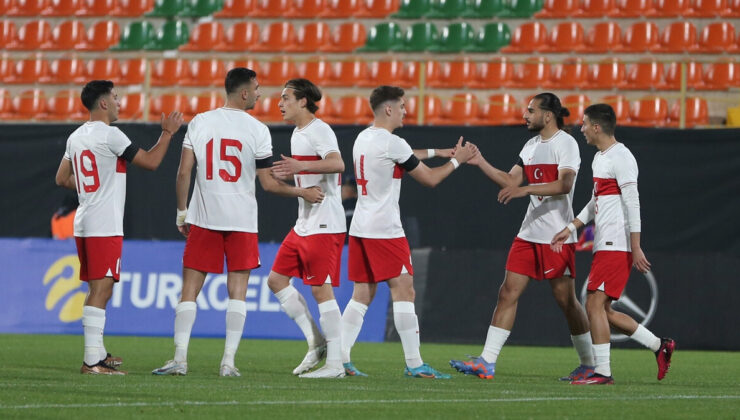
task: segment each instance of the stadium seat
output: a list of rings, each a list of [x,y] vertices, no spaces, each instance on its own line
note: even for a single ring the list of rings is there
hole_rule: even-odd
[[[45,50],[73,50],[76,44],[77,44],[84,38],[85,32],[85,26],[81,21],[75,20],[68,20],[60,23],[52,30],[51,37],[46,41],[40,45],[40,49]]]
[[[121,34],[119,44],[110,48],[110,49],[115,51],[118,50],[122,51],[131,50],[141,50],[148,44],[155,35],[154,26],[148,21],[136,21],[128,24]]]
[[[583,89],[604,90],[610,90],[622,85],[626,78],[626,68],[625,64],[621,62],[619,58],[613,57],[603,59],[597,63],[592,65],[589,70],[587,82]]]
[[[734,87],[740,87],[740,70],[737,63],[732,59],[722,59],[722,60],[708,64],[703,79],[703,89],[708,90],[728,90]]]
[[[185,7],[185,0],[155,0],[153,9],[145,14],[145,16],[150,17],[174,17],[178,15]]]
[[[331,97],[322,92],[322,96],[321,100],[317,103],[318,109],[315,114],[317,118],[323,119],[325,115],[331,115],[333,108],[333,102]]]
[[[101,20],[89,27],[82,40],[75,48],[82,51],[105,51],[118,44],[120,40],[120,31],[118,23],[114,20]]]
[[[435,95],[424,95],[424,109],[422,117],[422,124],[424,124],[431,118],[437,118],[441,113],[442,103],[439,97]],[[419,121],[419,95],[412,95],[414,96],[405,97],[406,101],[405,103],[406,115],[404,119],[404,125],[418,125]]]
[[[157,61],[153,66],[150,79],[151,86],[158,86],[175,87],[180,85],[185,80],[190,79],[190,69],[188,60],[184,59],[166,58]]]
[[[310,80],[319,87],[324,86],[331,76],[331,69],[332,67],[331,62],[327,61],[325,57],[310,57],[307,61],[301,62],[297,66],[298,77]]]
[[[318,51],[320,47],[329,43],[331,33],[328,24],[324,22],[311,22],[303,25],[299,30],[294,44],[285,46],[283,51],[290,52],[298,52],[305,53]]]
[[[52,121],[83,121],[89,118],[89,114],[82,103],[80,97],[80,92],[76,89],[69,89],[56,92],[52,97],[47,100],[46,112],[37,115],[37,119]]]
[[[283,15],[284,18],[303,18],[317,16],[326,8],[326,0],[292,0],[291,6]]]
[[[218,108],[224,105],[225,102],[222,91],[205,91],[191,97],[187,109],[185,113],[189,115],[191,119],[196,115],[205,112]]]
[[[433,125],[470,125],[477,119],[479,112],[479,106],[477,97],[471,93],[458,93],[448,100],[444,102],[440,116],[427,119],[428,124]]]
[[[13,117],[12,108],[12,97],[9,91],[4,88],[0,88],[0,119],[4,120],[8,120]]]
[[[594,18],[607,16],[616,9],[615,0],[582,0],[579,10],[575,11],[572,16],[574,18]]]
[[[114,7],[115,0],[81,0],[80,3],[81,8],[75,12],[76,16],[83,17],[94,17],[107,16]]]
[[[145,98],[143,93],[130,93],[123,96],[120,101],[121,105],[119,109],[119,120],[137,120],[143,117]]]
[[[373,113],[370,107],[368,99],[365,96],[354,95],[350,96],[346,96],[334,101],[332,115],[326,123],[337,124],[368,125],[373,119]]]
[[[254,18],[278,18],[292,8],[292,4],[291,0],[255,0],[254,5],[249,17]]]
[[[256,106],[256,112],[259,116],[260,121],[264,123],[281,123],[284,121],[278,105],[280,98],[281,92],[277,92],[261,99]]]
[[[84,63],[82,60],[75,58],[60,58],[52,60],[49,67],[49,71],[46,75],[42,76],[37,80],[39,83],[52,84],[64,84],[81,83],[85,81],[84,74]]]
[[[113,58],[100,58],[98,59],[92,59],[88,61],[85,66],[84,75],[84,80],[111,80],[117,85],[120,83],[121,75],[120,61]]]
[[[616,0],[615,9],[608,14],[609,17],[622,18],[636,18],[650,14],[654,12],[652,0]]]
[[[212,47],[216,51],[240,52],[248,51],[259,42],[259,26],[254,22],[247,22],[241,21],[235,23],[227,29],[222,43],[217,44]]]
[[[444,19],[448,20],[460,17],[467,7],[465,0],[437,0],[431,3],[430,9],[424,16],[428,19]]]
[[[196,18],[205,17],[209,17],[222,8],[224,4],[222,0],[186,0],[184,7],[178,14],[178,16],[185,17],[192,17]]]
[[[243,18],[248,16],[254,11],[255,3],[259,0],[225,0],[223,8],[219,11],[213,14],[213,18]]]
[[[500,12],[505,9],[505,4],[504,0],[472,0],[468,5],[467,9],[461,14],[461,17],[471,19],[489,19],[495,16]]]
[[[727,0],[727,8],[720,12],[720,16],[724,18],[740,18],[740,0]]]
[[[544,0],[544,4],[542,9],[534,14],[533,18],[542,19],[550,19],[548,18],[560,19],[572,16],[575,13],[581,8],[578,0]]]
[[[400,0],[363,0],[365,1],[360,1],[359,8],[353,15],[357,18],[385,18],[398,11],[400,7]]]
[[[12,103],[11,111],[12,115],[8,119],[21,120],[26,120],[35,119],[46,111],[46,97],[43,89],[35,89],[31,90],[25,90],[21,92],[13,98]]]
[[[543,0],[511,0],[511,1],[504,10],[501,11],[496,15],[500,18],[528,18],[532,16],[543,8]]]
[[[217,21],[212,21],[208,22],[203,22],[199,23],[189,36],[188,43],[180,46],[179,51],[197,51],[202,52],[211,51],[215,45],[223,44],[224,40],[224,30],[222,24]]]
[[[479,112],[477,118],[471,122],[471,125],[502,126],[503,125],[521,125],[523,121],[521,109],[513,95],[506,93],[504,94],[494,94],[488,97],[488,101],[479,108]]]
[[[581,125],[583,120],[581,119],[586,108],[591,105],[591,100],[587,95],[581,94],[577,94],[575,95],[567,95],[562,100],[562,105],[569,110],[570,114],[569,116],[564,118],[564,124],[569,125]]]
[[[510,44],[511,40],[511,33],[507,24],[500,22],[495,23],[486,23],[480,30],[472,43],[465,47],[465,52],[496,52],[501,48]]]
[[[43,10],[47,7],[48,0],[17,0],[11,1],[11,5],[6,11],[4,15],[12,17],[22,17],[39,16]]]
[[[399,10],[390,16],[394,18],[407,19],[421,19],[425,14],[431,10],[431,4],[430,0],[400,0]]]
[[[11,84],[35,84],[41,79],[48,76],[49,72],[49,64],[40,54],[33,57],[17,60],[12,68],[8,76],[5,76],[4,83]]]
[[[578,89],[582,88],[587,84],[588,72],[588,66],[582,59],[578,57],[566,58],[563,62],[554,64],[551,68],[551,73],[549,78],[542,87],[550,89]]]
[[[548,81],[550,74],[550,65],[548,59],[542,55],[537,57],[530,57],[524,62],[517,65],[514,72],[510,86],[512,87],[530,89],[541,87]]]
[[[365,26],[358,22],[346,22],[341,24],[332,31],[328,42],[320,47],[318,51],[335,53],[344,52],[351,52],[364,45],[367,37]]]
[[[189,38],[189,30],[187,25],[184,21],[172,20],[167,20],[154,37],[146,44],[145,49],[150,50],[156,50],[160,51],[165,50],[176,50],[182,45],[187,43]]]
[[[658,47],[658,37],[659,33],[657,25],[653,22],[637,22],[628,27],[624,34],[621,45],[615,46],[612,51],[626,53],[626,52],[639,53],[651,51]]]
[[[4,82],[5,78],[10,76],[14,72],[15,66],[14,61],[6,55],[0,55],[0,82]]]
[[[540,22],[525,22],[515,29],[511,38],[511,42],[508,46],[501,48],[500,52],[505,54],[512,53],[530,53],[539,50],[545,43],[547,39],[547,30],[544,24]]]
[[[138,17],[142,16],[147,12],[153,9],[154,5],[154,0],[117,0],[113,9],[110,13],[111,16],[122,17]]]
[[[358,81],[357,85],[364,87],[374,87],[382,85],[398,85],[402,77],[404,68],[403,62],[398,60],[388,59],[390,60],[373,61],[368,64],[368,77]]]
[[[469,83],[469,87],[475,89],[496,89],[509,86],[513,78],[514,66],[506,56],[492,58],[491,60],[480,65],[475,78]]]
[[[437,42],[438,34],[436,26],[430,22],[417,22],[408,27],[403,38],[403,42],[391,47],[391,51],[416,52],[421,52],[426,51],[429,47]]]
[[[119,84],[124,85],[139,85],[144,83],[146,75],[147,60],[142,58],[132,58],[121,62],[120,70],[121,76]]]
[[[681,62],[673,62],[668,65],[668,69],[665,73],[664,80],[657,87],[657,89],[666,90],[681,90]],[[703,86],[703,69],[702,64],[695,61],[690,61],[686,63],[686,70],[687,74],[686,79],[686,85],[688,89],[701,89]]]
[[[402,78],[400,81],[399,85],[404,88],[409,88],[418,87],[420,84],[420,76],[421,78],[420,68],[423,64],[425,69],[424,75],[425,85],[432,83],[439,78],[440,70],[440,65],[438,61],[430,61],[423,62],[415,61],[407,61]]]
[[[170,92],[172,93],[165,93],[154,97],[151,101],[150,105],[149,120],[152,121],[160,121],[162,112],[166,116],[174,111],[187,112],[188,108],[188,98],[185,94]],[[186,123],[190,119],[185,115],[184,115]]]
[[[295,44],[295,35],[293,25],[289,22],[274,22],[262,28],[258,42],[250,47],[250,51],[255,52],[281,52],[285,46]]]
[[[646,17],[655,18],[669,18],[682,16],[690,10],[690,0],[654,0],[654,9],[647,13]]]
[[[360,8],[359,0],[326,0],[326,5],[323,10],[317,17],[329,19],[344,19],[352,17],[356,10]]]
[[[46,7],[39,12],[39,16],[50,17],[59,17],[74,16],[76,11],[80,8],[81,0],[51,0],[47,3]],[[6,11],[4,10],[0,10],[0,15],[5,15]],[[0,3],[10,2],[7,0],[0,0]]]
[[[203,58],[201,59],[191,61],[189,74],[191,78],[182,80],[180,84],[184,86],[222,86],[226,75],[226,70],[222,61],[218,59],[209,58]]]
[[[466,59],[461,61],[446,62],[442,63],[439,78],[428,83],[429,87],[442,88],[461,88],[469,86],[476,77],[477,69],[476,63],[469,60],[470,59]]]
[[[718,54],[728,50],[728,46],[735,45],[735,26],[730,22],[725,21],[710,23],[703,28],[700,35],[697,44],[689,50],[694,53]]]
[[[621,28],[616,22],[599,22],[589,29],[584,39],[583,44],[575,49],[576,52],[587,53],[605,53],[614,49],[621,44]]]
[[[661,35],[659,43],[652,51],[658,53],[679,53],[689,51],[697,46],[696,27],[690,22],[674,22],[665,27]]]
[[[48,21],[42,20],[33,20],[26,23],[19,28],[12,41],[6,44],[5,48],[8,50],[36,50],[40,48],[40,46],[50,41],[52,31],[51,26]]]
[[[16,35],[16,28],[14,20],[0,20],[0,49],[5,50],[8,44],[12,43]]]
[[[452,23],[443,29],[439,35],[437,42],[434,44],[429,46],[428,51],[435,53],[457,53],[475,44],[475,30],[471,25],[465,22],[460,23]]]
[[[403,38],[400,27],[395,22],[385,22],[375,25],[368,33],[365,45],[356,50],[363,52],[381,52],[390,51],[391,48],[402,44]]]
[[[624,95],[607,95],[601,99],[600,103],[606,103],[612,107],[616,115],[617,125],[621,125],[629,121],[630,104]]]
[[[261,85],[268,86],[278,86],[282,87],[286,81],[297,77],[297,70],[293,61],[288,56],[279,56],[267,61],[263,61],[260,66],[259,81]]]
[[[633,63],[628,66],[625,81],[619,86],[621,89],[634,90],[650,90],[656,87],[663,81],[664,71],[664,64],[652,58],[644,59],[639,62]]]
[[[684,128],[692,128],[698,125],[709,125],[709,118],[708,105],[706,99],[698,97],[687,97],[685,104],[685,115]],[[672,103],[668,116],[667,126],[672,127],[679,127],[680,121],[681,102],[680,99]]]
[[[545,44],[538,50],[545,53],[561,53],[575,51],[584,46],[584,33],[583,28],[579,22],[563,22],[554,26],[546,39]]]
[[[684,14],[685,17],[706,18],[711,18],[720,16],[722,12],[726,11],[727,5],[726,0],[695,0],[691,9]]]
[[[630,118],[628,122],[622,122],[622,125],[646,127],[662,127],[667,124],[668,108],[666,99],[659,97],[646,97],[632,102],[630,110]]]

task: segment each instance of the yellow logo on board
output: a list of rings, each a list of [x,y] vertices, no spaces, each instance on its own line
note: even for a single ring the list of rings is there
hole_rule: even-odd
[[[83,307],[86,293],[79,290],[82,284],[79,278],[80,264],[77,255],[69,255],[59,259],[51,265],[44,276],[43,283],[45,285],[51,284],[51,287],[47,295],[45,303],[45,307],[47,311],[53,310],[61,301],[61,308],[59,311],[59,320],[63,322],[75,322],[82,318]],[[64,275],[70,272],[72,274]]]

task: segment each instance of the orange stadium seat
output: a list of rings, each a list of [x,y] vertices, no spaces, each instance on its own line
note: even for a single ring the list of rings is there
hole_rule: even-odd
[[[84,63],[82,60],[75,58],[60,58],[52,61],[49,67],[49,72],[45,75],[38,79],[38,82],[48,84],[64,84],[81,83],[85,81],[84,72]]]
[[[365,87],[374,87],[382,85],[398,85],[402,77],[404,66],[402,61],[390,59],[392,60],[371,61],[368,65],[368,77],[358,81],[357,85]]]
[[[329,44],[330,34],[330,29],[327,23],[323,22],[311,22],[303,25],[299,30],[295,39],[295,43],[284,47],[284,51],[289,52],[300,52],[304,53],[309,52],[316,52],[323,46]]]
[[[330,124],[342,124],[365,125],[369,124],[373,119],[373,113],[371,109],[367,98],[359,95],[343,96],[334,102],[333,107],[333,111],[330,118],[326,122]]]
[[[293,61],[288,57],[276,57],[272,60],[262,62],[261,67],[261,71],[258,75],[260,84],[266,86],[280,86],[282,87],[287,80],[295,78],[297,75],[297,70]]]
[[[615,47],[612,51],[619,52],[632,52],[636,53],[641,52],[647,52],[655,49],[658,45],[658,41],[659,31],[657,25],[653,22],[637,22],[627,28],[624,34],[621,45]]]
[[[213,14],[213,17],[218,18],[241,18],[249,16],[254,9],[257,0],[224,0],[224,7],[219,11]]]
[[[336,27],[333,32],[332,32],[328,42],[319,48],[319,51],[326,52],[333,52],[337,53],[342,52],[351,52],[365,44],[367,35],[365,26],[358,22],[345,22]]]
[[[245,22],[244,21],[234,23],[226,32],[223,42],[214,46],[213,49],[217,51],[239,52],[248,51],[259,42],[259,26],[254,22]]]
[[[120,83],[121,75],[120,61],[112,58],[100,58],[98,59],[91,59],[86,63],[84,77],[87,80],[112,80],[116,85]]]
[[[517,65],[515,69],[510,87],[531,89],[541,87],[548,81],[550,74],[550,65],[548,59],[542,56],[530,57],[524,62]]]
[[[543,46],[544,46],[547,39],[547,30],[544,24],[540,22],[525,22],[516,28],[511,38],[511,43],[507,46],[501,48],[500,52],[505,54],[512,53],[529,53],[538,50]]]
[[[190,71],[189,62],[185,59],[166,58],[158,61],[154,64],[151,74],[151,86],[170,86],[175,87],[180,85],[185,80],[190,79]]]
[[[477,119],[479,112],[479,106],[477,97],[471,93],[458,93],[448,100],[444,102],[441,113],[439,117],[431,118],[427,120],[430,125],[470,125]]]
[[[348,57],[347,59],[333,63],[332,71],[330,77],[326,82],[326,86],[337,86],[348,87],[355,86],[362,80],[367,80],[369,74],[367,65],[360,57]]]
[[[575,52],[592,53],[605,53],[613,50],[621,44],[621,27],[615,22],[599,22],[589,29],[581,46],[576,47]]]
[[[423,124],[431,118],[437,118],[441,113],[442,103],[439,97],[435,95],[424,95],[424,101]],[[417,125],[419,116],[419,99],[418,95],[406,97],[405,107],[406,111],[406,115],[404,119],[404,125]]]
[[[579,22],[562,22],[553,27],[546,40],[545,44],[541,47],[539,51],[547,53],[558,53],[576,51],[584,45],[584,33],[583,28]]]
[[[190,98],[189,106],[186,113],[190,115],[191,118],[197,114],[209,111],[223,106],[225,102],[222,91],[204,91]]]
[[[162,112],[167,116],[173,111],[187,112],[188,108],[188,98],[186,95],[178,93],[166,93],[155,97],[151,100],[149,117],[150,121],[160,121]]]
[[[579,0],[545,0],[542,9],[534,14],[533,17],[537,19],[559,18],[566,18],[571,16],[580,9]]]
[[[714,22],[707,25],[702,30],[697,43],[690,51],[694,53],[698,53],[717,54],[722,52],[728,50],[728,45],[735,45],[735,26],[730,22],[724,21],[722,22]]]
[[[320,108],[315,112],[316,117],[323,120],[324,116],[331,114],[333,107],[333,102],[330,96],[322,92],[322,96],[321,100],[316,105]]]
[[[612,107],[616,115],[617,123],[619,125],[629,121],[630,104],[624,95],[607,95],[601,99],[601,102],[608,104]]]
[[[654,9],[647,14],[647,17],[655,17],[660,18],[677,17],[682,16],[690,10],[690,0],[654,0]]]
[[[258,114],[261,121],[265,123],[279,123],[284,121],[278,105],[280,100],[281,92],[277,92],[260,100]]]
[[[495,89],[508,86],[513,78],[514,66],[506,56],[492,58],[490,61],[481,63],[477,72],[475,79],[469,83],[469,87],[475,89]]]
[[[0,0],[0,16],[5,16],[8,10],[10,9],[11,5],[11,0]]]
[[[695,0],[691,9],[687,11],[684,15],[686,17],[711,18],[720,16],[727,8],[726,0]]]
[[[307,61],[299,63],[297,67],[298,77],[310,80],[318,86],[324,86],[331,76],[331,62],[327,61],[325,57],[310,57]]]
[[[420,83],[420,67],[422,63],[415,61],[409,61],[406,65],[402,78],[399,84],[401,87],[406,88],[418,87]],[[440,74],[440,65],[438,61],[427,61],[425,67],[424,78],[427,85],[438,79]]]
[[[284,46],[294,44],[295,42],[295,37],[293,25],[288,22],[274,22],[262,28],[259,40],[257,43],[251,46],[250,51],[255,52],[279,52],[283,50]]]
[[[180,46],[179,51],[195,51],[202,52],[211,51],[214,45],[218,45],[224,43],[224,30],[221,22],[215,21],[209,22],[200,22],[190,34],[188,43]]]
[[[685,123],[685,128],[692,128],[698,125],[709,125],[709,118],[708,105],[706,99],[698,97],[687,97],[686,100]],[[681,107],[680,100],[676,100],[671,106],[668,116],[668,121],[667,125],[671,127],[678,127],[680,123],[680,111]]]
[[[52,30],[51,37],[46,41],[40,45],[40,49],[45,50],[73,50],[76,44],[80,43],[84,39],[85,33],[85,26],[81,21],[75,20],[69,20],[60,23]]]
[[[12,115],[10,119],[22,120],[35,119],[46,111],[46,97],[43,89],[34,89],[23,91],[13,98],[12,105]]]
[[[118,23],[113,20],[103,20],[95,23],[88,29],[83,39],[76,47],[76,49],[84,51],[105,51],[118,44],[120,39],[120,29]]]
[[[152,10],[154,6],[154,0],[116,0],[114,8],[110,12],[110,16],[123,17],[139,17]]]
[[[121,106],[119,110],[119,120],[137,120],[143,117],[145,98],[143,93],[130,93],[125,95],[121,99]]]
[[[461,61],[445,62],[441,65],[441,71],[438,79],[430,82],[428,85],[431,87],[446,88],[462,88],[468,86],[476,78],[477,68],[476,63],[469,60],[469,58]]]
[[[738,68],[738,64],[732,59],[722,59],[720,61],[708,64],[703,79],[704,84],[703,89],[710,90],[727,90],[733,87],[740,87],[740,68]]]
[[[333,19],[343,19],[351,17],[360,8],[360,4],[359,0],[326,0],[326,7],[317,16],[317,17]]]
[[[567,58],[562,62],[554,64],[551,68],[551,73],[549,78],[542,87],[550,89],[571,89],[582,88],[587,84],[588,72],[588,66],[581,58],[577,57]]]
[[[8,50],[35,50],[39,49],[41,45],[51,40],[51,35],[52,31],[51,26],[48,21],[42,20],[34,20],[26,23],[19,28],[13,40],[6,44],[5,48]]]
[[[39,16],[43,10],[47,7],[48,0],[11,0],[11,4],[4,14],[7,16],[19,17],[32,16]]]
[[[666,99],[661,97],[646,97],[632,102],[630,112],[630,120],[622,125],[646,127],[661,127],[667,124],[668,108]]]
[[[354,14],[355,17],[360,18],[385,18],[398,11],[400,7],[400,0],[361,0],[358,8]]]
[[[607,15],[611,17],[624,18],[636,18],[653,13],[653,0],[616,0],[616,6],[614,10]]]
[[[204,59],[194,60],[190,63],[190,78],[181,81],[180,83],[184,86],[216,86],[223,85],[226,72],[223,61],[216,59]]]
[[[142,58],[133,58],[121,62],[120,71],[121,76],[119,82],[122,85],[136,85],[143,84],[146,76],[147,60]]]
[[[88,119],[89,114],[82,103],[80,97],[79,91],[76,89],[60,90],[47,100],[46,112],[36,117],[43,120],[58,121],[83,121]]]
[[[14,61],[5,55],[1,55],[0,58],[0,82],[4,82],[6,78],[10,76],[13,72],[15,67]]]
[[[326,8],[326,0],[292,0],[292,5],[282,16],[286,18],[306,18],[316,16]]]
[[[513,95],[507,93],[505,94],[494,94],[488,97],[488,102],[484,103],[482,107],[479,107],[479,112],[477,118],[470,123],[473,125],[488,125],[492,126],[511,125],[521,125],[523,121],[522,118],[522,111]]]
[[[677,53],[690,51],[697,46],[697,40],[696,27],[690,22],[673,22],[664,28],[660,38],[659,44],[651,51],[659,53]]]
[[[586,18],[605,17],[616,10],[615,0],[582,0],[581,3],[580,9],[571,14],[573,18]]]
[[[74,16],[76,11],[80,8],[81,0],[50,0],[45,8],[40,11],[39,15],[43,16],[54,17]],[[0,0],[1,1],[7,1],[5,0]]]
[[[643,59],[642,61],[630,64],[627,69],[625,81],[619,86],[621,89],[636,90],[649,90],[658,86],[663,81],[664,71],[664,64],[654,59]]]
[[[564,118],[564,123],[567,125],[582,125],[582,117],[586,108],[591,105],[591,101],[589,97],[583,94],[577,94],[575,95],[568,95],[563,98],[562,105],[569,110],[570,114],[569,116]]]
[[[663,90],[680,90],[681,86],[681,62],[673,62],[669,64],[663,80],[656,88]],[[703,86],[703,69],[702,64],[695,61],[686,62],[686,70],[687,74],[686,81],[686,85],[688,89],[701,89]]]
[[[610,90],[619,86],[626,80],[626,66],[619,58],[613,57],[603,59],[590,67],[586,85],[585,84],[584,89],[606,90]]]
[[[87,17],[96,16],[106,16],[114,9],[116,0],[81,0],[80,3],[81,8],[76,12],[76,16],[83,16]]]
[[[254,18],[279,18],[293,6],[291,0],[254,0],[254,5],[249,17]]]
[[[227,71],[234,68],[239,67],[250,69],[256,72],[258,76],[258,80],[261,85],[261,80],[262,74],[261,67],[258,60],[253,58],[249,58],[245,59],[240,59],[229,61],[225,63],[225,68]]]
[[[9,91],[4,88],[0,88],[0,119],[7,120],[13,118],[12,107],[12,97]]]
[[[740,18],[740,0],[727,0],[727,8],[720,12],[720,16],[727,18]]]
[[[16,36],[16,29],[15,22],[11,20],[0,20],[0,49],[6,49],[7,45],[13,42],[13,41]]]
[[[49,63],[39,55],[31,58],[17,60],[11,72],[4,80],[5,83],[12,84],[33,84],[37,82],[48,75],[49,71]]]

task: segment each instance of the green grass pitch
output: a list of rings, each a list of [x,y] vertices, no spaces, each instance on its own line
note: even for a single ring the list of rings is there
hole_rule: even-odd
[[[422,344],[421,350],[424,361],[454,377],[450,380],[415,379],[402,377],[404,362],[400,343],[358,343],[353,350],[353,362],[370,377],[329,380],[312,380],[296,378],[290,373],[303,357],[306,349],[304,342],[244,339],[235,360],[243,375],[239,378],[219,378],[218,371],[223,345],[223,339],[192,339],[189,354],[189,374],[183,377],[155,377],[149,372],[173,356],[172,338],[105,337],[108,350],[124,358],[123,369],[130,371],[126,377],[87,376],[79,374],[82,356],[82,336],[30,335],[0,335],[0,419],[21,418],[129,419],[136,418],[176,419],[259,418],[279,419],[432,418],[633,418],[637,419],[678,418],[739,418],[740,407],[740,352],[682,351],[679,340],[670,371],[663,381],[657,382],[654,356],[648,350],[612,350],[612,369],[616,382],[614,386],[574,386],[556,380],[576,366],[577,361],[573,348],[506,346],[500,356],[495,380],[484,380],[455,373],[448,365],[448,359],[481,352],[481,345]]]

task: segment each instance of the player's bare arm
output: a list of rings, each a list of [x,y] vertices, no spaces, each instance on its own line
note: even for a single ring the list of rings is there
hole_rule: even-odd
[[[162,132],[156,144],[147,151],[139,150],[132,161],[133,164],[148,170],[156,170],[161,163],[165,155],[172,137],[179,129],[183,122],[183,117],[182,112],[174,111],[166,117],[163,112],[161,116],[161,124]]]
[[[538,185],[512,186],[502,188],[498,195],[498,200],[500,203],[507,204],[513,199],[528,196],[526,195],[549,196],[553,196],[567,194],[571,191],[575,180],[576,172],[570,169],[561,169],[558,173],[558,179],[552,182]]]
[[[76,188],[73,171],[72,165],[70,160],[62,158],[56,176],[55,180],[57,185],[68,189],[75,190]]]
[[[319,203],[324,199],[324,194],[320,187],[316,186],[305,188],[301,188],[290,185],[274,177],[271,172],[271,168],[257,168],[257,176],[262,187],[266,191],[275,194],[287,197],[300,197],[311,203]]]
[[[192,169],[195,163],[195,155],[192,149],[184,148],[183,147],[176,180],[176,193],[177,209],[176,224],[179,231],[186,237],[189,232],[189,225],[185,223],[185,218],[187,211],[187,200],[191,182]]]
[[[633,260],[633,266],[641,272],[644,273],[650,271],[651,265],[641,248],[640,243],[640,232],[630,232],[631,247]]]
[[[411,176],[424,186],[432,188],[436,186],[457,168],[451,161],[439,167],[431,168],[420,162],[417,167],[408,172]],[[469,142],[463,145],[463,137],[460,137],[456,146],[455,160],[460,164],[465,163],[474,157],[478,152],[478,147]]]
[[[572,232],[570,227],[565,227],[564,229],[555,235],[551,241],[550,247],[554,252],[559,253],[562,251],[562,247],[565,242],[571,236]],[[582,228],[586,224],[577,218],[574,218],[572,222],[571,222],[575,228],[575,230]]]
[[[471,165],[478,166],[487,177],[502,188],[510,186],[520,186],[524,180],[524,176],[522,168],[518,165],[514,165],[508,173],[496,168],[489,163],[481,153],[478,153],[475,157],[468,161],[467,163]]]
[[[454,157],[454,151],[453,147],[448,149],[414,149],[413,151],[414,155],[420,160],[428,159],[433,157],[450,158]]]
[[[278,178],[285,179],[301,172],[326,173],[343,173],[345,168],[344,162],[341,157],[340,153],[336,152],[331,152],[323,159],[312,161],[301,161],[281,154],[281,160],[273,163],[272,172]]]

